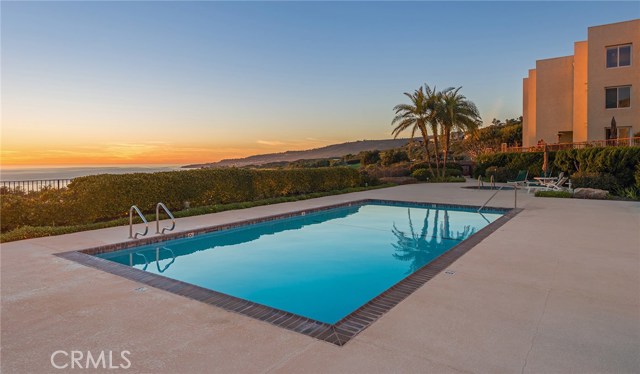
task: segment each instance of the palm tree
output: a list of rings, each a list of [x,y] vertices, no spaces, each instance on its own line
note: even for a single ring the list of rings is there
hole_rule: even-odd
[[[425,95],[427,99],[428,119],[433,135],[436,160],[436,175],[440,175],[439,167],[440,163],[439,158],[440,149],[439,144],[438,125],[440,121],[440,115],[444,94],[445,93],[453,89],[452,87],[439,92],[434,85],[433,90],[425,83],[424,87],[425,89]]]
[[[444,178],[446,171],[446,163],[450,147],[451,135],[452,130],[456,129],[460,131],[466,131],[475,132],[478,128],[481,120],[479,112],[474,103],[470,101],[463,95],[459,93],[461,86],[456,89],[450,89],[442,92],[442,101],[437,116],[442,128],[442,132],[444,136],[444,144],[443,176]]]
[[[422,87],[418,89],[412,94],[408,93],[404,93],[410,100],[410,104],[398,104],[393,109],[396,114],[392,121],[392,125],[396,125],[392,132],[395,139],[401,133],[407,129],[411,129],[411,137],[412,139],[418,131],[422,136],[430,170],[433,175],[433,171],[430,163],[429,138],[427,130],[427,124],[429,123],[430,109],[430,103]]]
[[[409,228],[409,232],[405,232],[399,229],[394,222],[392,232],[398,241],[391,244],[395,249],[394,258],[401,261],[409,261],[410,265],[407,274],[414,272],[432,260],[452,247],[451,240],[459,242],[464,240],[475,233],[475,229],[469,225],[465,225],[462,232],[458,231],[454,233],[450,227],[450,220],[448,211],[444,209],[444,216],[442,221],[439,219],[440,209],[436,209],[431,223],[430,217],[431,209],[426,209],[425,217],[419,232],[415,230],[411,215],[411,210],[407,208]]]

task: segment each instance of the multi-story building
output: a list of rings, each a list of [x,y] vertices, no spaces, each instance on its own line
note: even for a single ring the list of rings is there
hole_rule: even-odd
[[[536,68],[529,70],[528,77],[523,79],[523,147],[535,146],[541,140],[547,143],[566,143],[609,139],[612,119],[616,118],[617,138],[630,138],[640,131],[640,45],[640,19],[591,27],[589,27],[587,40],[574,43],[574,55],[536,61]]]

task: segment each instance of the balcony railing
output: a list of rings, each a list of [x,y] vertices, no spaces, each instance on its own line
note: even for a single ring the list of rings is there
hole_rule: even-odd
[[[634,137],[630,138],[622,138],[606,140],[588,141],[584,142],[562,143],[546,144],[547,150],[550,151],[555,151],[569,149],[578,149],[594,147],[619,146],[640,146],[640,137]],[[495,152],[540,152],[544,150],[544,144],[539,145],[528,147],[503,147]]]

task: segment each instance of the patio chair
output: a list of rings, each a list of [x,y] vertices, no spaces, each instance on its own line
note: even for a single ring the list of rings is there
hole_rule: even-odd
[[[551,183],[547,185],[547,190],[561,191],[565,191],[567,189],[562,186],[568,181],[569,178],[565,177],[559,177],[558,181]]]
[[[510,184],[514,185],[514,187],[527,185],[528,179],[527,181],[528,174],[528,170],[520,170],[518,173],[517,177],[512,181],[507,181],[508,184]]]
[[[562,186],[568,181],[568,177],[564,177],[564,173],[561,173],[556,181],[544,184],[540,183],[536,184],[531,184],[527,185],[527,193],[531,193],[532,190],[539,191],[537,190],[546,191],[563,191],[568,190]]]

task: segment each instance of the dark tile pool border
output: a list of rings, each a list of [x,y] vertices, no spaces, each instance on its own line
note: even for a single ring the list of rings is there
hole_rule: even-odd
[[[56,256],[107,272],[134,281],[253,318],[296,332],[337,345],[342,346],[423,285],[520,212],[523,209],[514,209],[487,207],[483,211],[505,213],[501,217],[396,284],[361,307],[334,324],[329,324],[221,293],[191,284],[155,274],[97,257],[95,255],[159,242],[254,224],[278,219],[291,217],[340,207],[378,203],[389,205],[412,206],[431,208],[478,209],[477,206],[399,201],[375,199],[367,199],[247,220],[166,235],[151,237],[76,251],[57,253]]]

